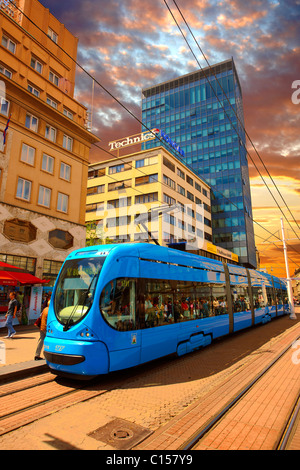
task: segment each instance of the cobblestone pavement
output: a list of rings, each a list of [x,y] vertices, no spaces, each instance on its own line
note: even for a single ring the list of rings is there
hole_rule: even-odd
[[[1,437],[0,442],[1,449],[16,449],[20,450],[39,449],[54,449],[110,450],[115,448],[94,438],[88,434],[106,425],[116,418],[123,419],[141,426],[153,432],[165,424],[213,390],[234,372],[251,362],[256,355],[276,347],[276,337],[296,325],[299,320],[291,320],[287,317],[282,317],[266,325],[247,330],[228,338],[217,341],[205,349],[180,358],[165,358],[126,373],[127,381],[119,388],[85,402],[72,406]],[[107,378],[100,379],[105,383]]]

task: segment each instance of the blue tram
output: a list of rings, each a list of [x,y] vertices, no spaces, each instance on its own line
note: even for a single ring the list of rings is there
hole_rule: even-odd
[[[87,378],[135,366],[174,353],[180,356],[209,344],[214,339],[260,323],[265,323],[275,317],[289,312],[286,284],[281,280],[267,274],[196,255],[146,243],[121,244],[93,246],[74,251],[66,259],[57,278],[49,309],[44,352],[48,365],[55,374],[79,376]]]

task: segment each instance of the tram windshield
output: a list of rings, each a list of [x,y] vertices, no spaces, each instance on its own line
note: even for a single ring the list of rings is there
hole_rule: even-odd
[[[65,325],[66,328],[78,322],[86,315],[93,303],[94,295],[97,281],[105,259],[105,257],[99,258],[90,258],[70,260],[65,262],[58,280],[54,298],[54,308],[56,316],[59,322]]]

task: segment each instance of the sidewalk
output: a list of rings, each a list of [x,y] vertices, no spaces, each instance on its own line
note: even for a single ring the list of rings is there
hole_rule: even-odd
[[[24,373],[28,374],[30,371],[34,371],[38,368],[39,369],[47,368],[45,360],[35,361],[34,358],[37,345],[40,334],[40,330],[33,325],[15,325],[16,334],[12,339],[6,338],[7,332],[7,328],[1,328],[0,331],[1,358],[0,367],[0,381],[5,379],[12,374],[16,375],[20,375]]]

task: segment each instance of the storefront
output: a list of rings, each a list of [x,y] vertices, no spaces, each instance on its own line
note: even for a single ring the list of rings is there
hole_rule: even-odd
[[[21,269],[3,262],[0,262],[0,328],[4,327],[6,319],[5,315],[7,311],[9,299],[9,293],[15,291],[17,295],[17,299],[19,303],[20,307],[12,324],[26,324],[34,322],[40,314],[42,301],[43,287],[48,281],[44,281]]]

